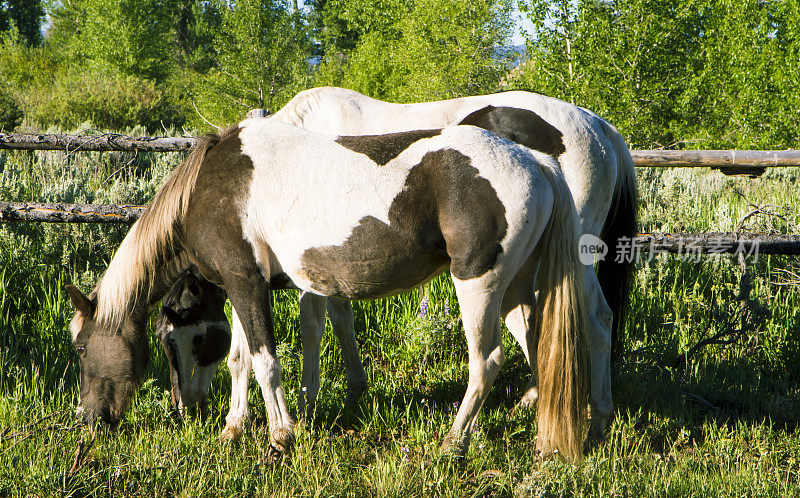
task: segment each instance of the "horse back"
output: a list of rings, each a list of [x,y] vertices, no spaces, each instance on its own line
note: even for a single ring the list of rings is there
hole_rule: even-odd
[[[413,288],[448,267],[461,280],[477,277],[493,269],[504,250],[503,244],[511,224],[521,224],[519,212],[525,209],[536,162],[515,145],[473,127],[448,128],[442,132],[422,131],[371,137],[328,137],[298,129],[258,123],[240,132],[241,153],[252,167],[246,192],[239,192],[231,204],[243,206],[238,214],[241,236],[263,260],[270,259],[268,273],[284,272],[296,287],[318,293],[348,298],[374,298]]]

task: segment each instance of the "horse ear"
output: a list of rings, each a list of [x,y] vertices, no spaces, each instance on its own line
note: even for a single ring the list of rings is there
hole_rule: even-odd
[[[90,317],[94,315],[95,307],[94,303],[85,296],[81,292],[78,288],[72,285],[66,285],[65,289],[69,294],[72,304],[76,310],[80,312],[84,315]]]
[[[193,296],[197,298],[201,297],[202,293],[201,285],[199,280],[193,273],[187,273],[186,287]]]

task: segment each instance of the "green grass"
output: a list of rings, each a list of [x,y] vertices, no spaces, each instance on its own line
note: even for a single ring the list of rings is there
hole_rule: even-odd
[[[638,265],[625,341],[626,354],[613,381],[617,414],[607,439],[578,463],[539,459],[534,452],[535,413],[512,410],[527,382],[523,356],[509,335],[504,338],[508,358],[481,413],[466,461],[454,461],[438,452],[466,386],[466,345],[458,326],[459,309],[451,285],[444,276],[425,286],[430,305],[427,318],[418,316],[420,292],[355,305],[356,325],[370,386],[353,415],[339,413],[345,394],[345,377],[336,339],[328,332],[323,343],[320,400],[314,421],[297,426],[297,445],[290,460],[275,464],[262,462],[267,439],[263,401],[253,381],[249,395],[255,420],[240,443],[225,446],[215,439],[223,426],[230,390],[227,369],[220,369],[212,389],[209,419],[178,421],[171,416],[164,357],[152,336],[149,374],[119,431],[99,434],[78,472],[68,475],[79,441],[88,437],[73,420],[77,388],[77,363],[66,328],[72,313],[62,287],[75,281],[86,291],[101,272],[125,231],[117,227],[18,225],[0,226],[0,454],[0,496],[101,495],[425,495],[466,495],[777,496],[800,495],[800,435],[796,429],[800,410],[800,287],[778,284],[781,269],[797,269],[797,258],[762,256],[748,265],[755,279],[744,327],[733,344],[707,346],[685,356],[700,339],[740,324],[739,265],[732,257],[704,258],[698,264],[665,254]],[[757,204],[782,216],[752,216],[744,227],[753,231],[800,232],[798,170],[773,170],[759,180],[736,179],[703,170],[639,171],[643,198],[642,231],[731,230]],[[168,158],[154,155],[139,158],[115,180],[104,181],[119,162],[104,154],[98,164],[78,155],[67,161],[61,153],[0,153],[0,198],[19,200],[147,199],[170,166]],[[278,295],[275,313],[288,402],[295,407],[299,386],[301,355],[296,297],[289,292]],[[450,301],[450,315],[444,315],[445,298]]]

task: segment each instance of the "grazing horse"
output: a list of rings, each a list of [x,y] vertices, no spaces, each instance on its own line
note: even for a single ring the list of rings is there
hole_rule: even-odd
[[[202,139],[184,163],[176,168],[123,241],[94,292],[88,298],[72,285],[66,288],[77,311],[69,327],[82,365],[78,416],[86,422],[119,422],[135,391],[147,360],[146,322],[150,305],[160,299],[180,272],[194,264],[206,279],[224,288],[237,315],[252,366],[264,397],[270,430],[269,452],[273,457],[290,450],[294,441],[293,421],[286,406],[272,318],[270,289],[291,286],[315,295],[354,299],[374,299],[413,289],[449,268],[461,308],[468,349],[469,378],[466,393],[443,446],[462,455],[466,450],[479,411],[504,360],[499,318],[517,317],[538,336],[539,409],[538,413],[539,447],[571,456],[580,455],[585,432],[588,360],[585,341],[587,312],[583,289],[583,272],[577,252],[579,225],[573,201],[556,161],[474,126],[464,126],[371,136],[327,136],[266,119],[245,120],[221,135]],[[534,286],[539,289],[538,318],[530,309]]]
[[[168,359],[170,375],[172,405],[182,416],[186,410],[204,412],[206,407],[206,397],[218,365],[228,353],[231,345],[231,329],[223,309],[227,298],[223,290],[194,273],[193,269],[183,274],[164,297],[161,310],[156,321],[156,331]]]
[[[596,277],[591,266],[586,266],[586,295],[593,313],[589,318],[588,332],[591,366],[592,437],[602,438],[613,411],[610,381],[610,355],[616,332],[623,320],[631,263],[615,261],[617,238],[635,236],[637,199],[636,180],[632,159],[624,140],[614,127],[591,112],[560,100],[525,91],[516,91],[416,104],[397,104],[380,101],[348,89],[321,87],[301,92],[270,118],[316,132],[346,135],[381,134],[461,124],[475,125],[534,150],[556,157],[574,199],[584,233],[600,236],[611,249],[607,258],[599,262]],[[303,346],[302,392],[297,405],[301,414],[315,402],[319,387],[319,355],[321,338],[324,331],[326,306],[343,353],[348,384],[345,406],[352,406],[366,387],[366,379],[353,329],[353,311],[347,301],[301,292],[300,315]],[[247,387],[249,371],[247,354],[232,354],[228,361],[233,383],[231,406],[222,438],[236,438],[247,416]],[[522,406],[532,406],[537,401],[536,372],[536,339],[524,325],[526,317],[520,316],[506,321],[506,325],[523,350],[531,371],[531,380],[521,401]],[[234,351],[242,333],[234,316]]]
[[[181,416],[199,411],[201,415],[205,412],[207,394],[219,363],[230,352],[229,367],[233,377],[232,413],[245,413],[234,420],[248,419],[247,390],[251,368],[243,335],[238,333],[232,345],[230,328],[224,310],[226,297],[224,291],[190,270],[176,282],[164,298],[162,308],[156,320],[156,332],[167,356],[170,373],[172,405]],[[318,316],[324,321],[325,310],[310,310],[304,307],[300,313],[301,323],[300,329],[307,332],[303,336],[304,362],[319,365],[320,338],[307,331],[324,330],[324,323],[308,323]],[[345,360],[361,362],[355,339],[351,350],[346,337],[352,337],[353,325],[353,313],[339,314],[340,309],[353,310],[350,306],[330,306],[328,313],[335,331],[350,334],[340,339]],[[366,379],[361,364],[346,364],[348,391],[344,407],[352,407],[366,388]],[[311,381],[320,378],[309,379],[312,369],[304,368],[301,382],[306,392]],[[324,304],[325,300],[300,300],[301,306]],[[234,439],[241,434],[224,432],[223,439]],[[241,332],[242,328],[234,312],[233,317],[236,329]],[[299,413],[306,413],[302,405]]]

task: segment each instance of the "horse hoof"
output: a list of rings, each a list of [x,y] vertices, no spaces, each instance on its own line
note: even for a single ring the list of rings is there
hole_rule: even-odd
[[[265,463],[277,463],[283,460],[284,457],[288,457],[288,453],[286,453],[280,449],[270,444],[264,454],[263,459]]]
[[[448,433],[441,446],[441,450],[442,454],[455,459],[464,459],[466,455],[469,443],[469,440],[464,440],[464,438],[457,438]]]
[[[344,409],[352,411],[355,408],[360,398],[367,388],[361,387],[359,388],[348,388],[344,405]]]
[[[267,455],[271,461],[276,461],[290,453],[295,441],[295,436],[292,429],[283,427],[275,430],[271,432],[270,441],[270,445],[267,451]]]
[[[535,387],[530,387],[526,392],[516,406],[515,405],[515,410],[531,410],[535,408],[538,401],[538,389]]]
[[[235,425],[227,424],[226,426],[220,434],[218,438],[221,442],[225,442],[230,443],[238,441],[242,436],[244,431],[243,427],[239,425]]]
[[[590,444],[593,445],[603,442],[605,440],[607,433],[607,429],[610,425],[611,416],[605,417],[593,414],[590,421],[590,427],[588,436]]]

